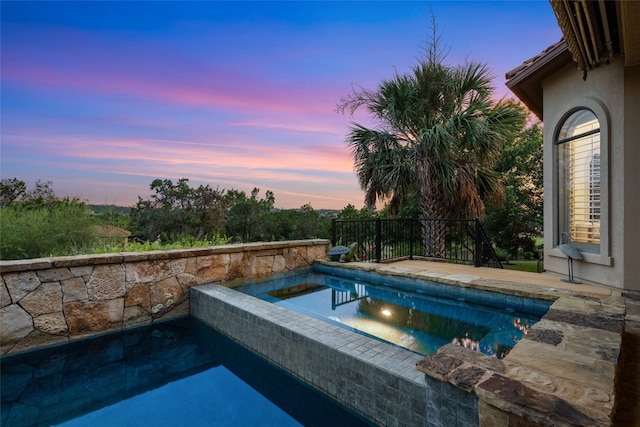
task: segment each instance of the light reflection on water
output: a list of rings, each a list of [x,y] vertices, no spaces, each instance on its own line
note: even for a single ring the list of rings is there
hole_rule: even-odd
[[[451,343],[469,348],[499,358],[504,357],[510,350],[527,332],[530,327],[540,319],[536,316],[517,312],[512,309],[498,309],[465,302],[464,298],[450,299],[401,291],[389,287],[373,285],[360,281],[313,273],[301,275],[298,280],[293,276],[283,281],[264,282],[240,287],[235,289],[295,310],[388,342],[425,355],[435,353],[439,347]]]

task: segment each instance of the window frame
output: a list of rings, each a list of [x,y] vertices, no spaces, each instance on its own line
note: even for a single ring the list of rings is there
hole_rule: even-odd
[[[560,220],[559,187],[559,138],[562,128],[571,115],[581,110],[588,110],[593,113],[599,122],[600,145],[600,253],[581,252],[586,262],[611,266],[614,262],[610,255],[610,239],[611,231],[609,206],[611,193],[609,189],[609,176],[610,118],[607,110],[601,103],[592,98],[582,98],[562,109],[563,113],[554,121],[553,138],[551,145],[553,163],[552,172],[553,194],[553,248],[548,252],[551,256],[567,258],[557,247],[560,243]]]
[[[554,140],[554,148],[557,160],[555,164],[557,189],[555,196],[556,208],[558,220],[555,225],[556,235],[560,236],[559,240],[555,241],[556,245],[562,243],[562,234],[566,232],[570,235],[575,247],[579,250],[590,253],[600,253],[601,240],[600,235],[600,199],[597,204],[598,210],[597,220],[593,221],[595,205],[592,200],[593,194],[593,177],[596,169],[593,165],[597,157],[598,163],[597,171],[598,179],[598,196],[601,197],[600,186],[601,173],[600,166],[600,138],[601,134],[600,123],[594,112],[585,108],[573,110],[558,126],[558,134]],[[579,123],[573,129],[567,127],[576,125],[575,120],[585,116],[589,121]],[[562,130],[572,132],[559,138]],[[577,131],[582,126],[593,126],[586,130]],[[591,235],[595,226],[597,230],[597,237]],[[592,150],[597,145],[597,154]],[[597,143],[593,139],[597,134]],[[578,233],[575,229],[584,230]],[[587,233],[584,237],[580,235]]]

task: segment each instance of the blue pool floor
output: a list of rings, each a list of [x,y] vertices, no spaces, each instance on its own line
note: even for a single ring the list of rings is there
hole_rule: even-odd
[[[1,375],[1,425],[7,427],[46,426],[52,425],[73,426],[290,426],[364,426],[369,424],[345,408],[231,340],[192,318],[185,318],[121,333],[111,334],[66,345],[2,358]]]

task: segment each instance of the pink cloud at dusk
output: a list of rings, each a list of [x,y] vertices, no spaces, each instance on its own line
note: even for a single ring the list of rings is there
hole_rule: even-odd
[[[40,86],[44,91],[61,89],[67,92],[121,95],[150,100],[158,100],[180,105],[286,113],[299,112],[321,114],[331,110],[345,89],[345,85],[313,79],[311,86],[309,80],[281,79],[287,71],[278,73],[278,78],[270,78],[259,70],[251,69],[252,64],[230,64],[225,61],[217,61],[206,55],[196,57],[192,54],[186,54],[182,46],[175,47],[165,45],[160,48],[157,41],[133,38],[114,42],[102,36],[96,36],[85,30],[56,29],[55,36],[50,38],[35,37],[30,28],[21,28],[14,37],[22,41],[19,45],[4,51],[3,80],[17,86]],[[31,40],[32,44],[23,47],[24,40]],[[282,70],[288,68],[288,63],[282,63]],[[210,56],[215,57],[219,52],[213,52]],[[56,53],[55,58],[50,57],[52,52]],[[59,49],[67,45],[70,49]]]
[[[80,163],[95,160],[105,161],[110,170],[117,170],[124,163],[136,162],[172,166],[188,165],[195,167],[260,169],[266,168],[276,169],[280,168],[297,169],[300,165],[304,165],[304,170],[320,170],[330,172],[349,172],[353,168],[350,156],[341,149],[329,147],[301,147],[294,150],[283,146],[275,147],[245,145],[241,143],[225,145],[209,143],[163,140],[97,140],[89,138],[63,138],[58,137],[40,140],[39,155],[78,159]],[[94,148],[99,146],[99,151]]]
[[[37,64],[23,63],[3,71],[3,78],[18,85],[43,87],[44,91],[62,88],[68,92],[85,93],[89,91],[98,94],[117,95],[170,103],[179,106],[192,106],[230,110],[242,110],[287,113],[299,112],[321,114],[334,107],[339,91],[334,88],[322,88],[292,85],[280,86],[272,82],[265,82],[248,78],[239,81],[236,75],[233,80],[228,76],[217,74],[207,74],[206,80],[193,80],[189,75],[177,82],[166,81],[161,78],[150,80],[148,75],[115,75],[98,68],[90,70],[72,70],[48,67]],[[335,93],[336,97],[326,96],[331,92]],[[296,93],[298,97],[291,97],[290,93]]]
[[[487,62],[495,74],[496,97],[510,95],[504,86],[504,73],[558,40],[561,36],[549,4],[541,1],[503,2],[249,2],[79,2],[63,2],[1,2],[1,54],[2,115],[0,173],[2,179],[16,177],[31,185],[38,179],[50,181],[58,194],[79,196],[93,203],[135,204],[139,196],[149,197],[149,185],[155,178],[188,178],[192,184],[248,191],[255,187],[274,192],[277,207],[294,208],[310,202],[314,208],[341,209],[349,203],[361,208],[363,201],[345,138],[353,121],[369,124],[367,115],[360,112],[353,117],[336,113],[336,104],[356,86],[372,89],[381,81],[416,64],[431,30],[430,6],[436,15],[443,42],[451,49],[447,59],[454,63],[472,59]]]

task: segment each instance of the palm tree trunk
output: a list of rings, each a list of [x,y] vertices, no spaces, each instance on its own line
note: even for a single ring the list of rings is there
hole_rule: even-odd
[[[434,171],[432,170],[431,159],[429,155],[418,155],[418,164],[416,168],[416,177],[419,202],[419,210],[423,218],[422,225],[422,236],[425,252],[425,256],[439,258],[445,258],[446,239],[447,229],[445,220],[448,216],[441,184],[439,177],[434,177]]]
[[[446,241],[447,229],[446,225],[445,210],[441,203],[442,198],[435,197],[433,194],[428,197],[424,197],[420,207],[420,210],[423,217],[422,226],[422,233],[425,255],[429,257],[441,258],[445,258]]]

